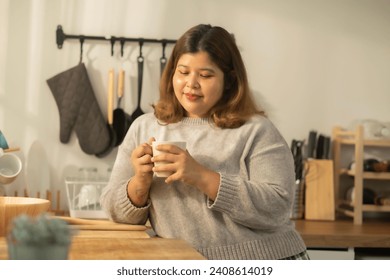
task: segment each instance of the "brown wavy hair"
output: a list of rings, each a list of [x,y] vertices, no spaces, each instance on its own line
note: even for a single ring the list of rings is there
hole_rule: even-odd
[[[233,36],[222,27],[201,24],[191,28],[179,38],[174,47],[161,78],[160,85],[160,99],[157,103],[153,105],[155,117],[164,123],[176,123],[186,116],[186,112],[175,96],[172,82],[173,78],[179,58],[184,54],[189,53],[196,53],[202,51],[207,52],[211,60],[221,69],[224,74],[224,91],[221,98],[209,112],[208,118],[217,126],[221,128],[234,128],[239,127],[245,123],[249,118],[256,114],[265,115],[264,111],[258,109],[251,95],[245,66]]]

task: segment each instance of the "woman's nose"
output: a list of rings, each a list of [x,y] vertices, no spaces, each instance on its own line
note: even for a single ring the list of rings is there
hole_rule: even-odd
[[[197,88],[199,87],[198,78],[195,74],[192,74],[187,76],[186,86],[190,88]]]

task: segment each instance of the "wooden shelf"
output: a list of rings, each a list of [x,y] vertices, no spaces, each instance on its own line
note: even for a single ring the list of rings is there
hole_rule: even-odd
[[[362,207],[362,211],[367,212],[390,212],[390,205],[382,205],[366,204],[362,204],[361,209]],[[355,207],[355,205],[350,201],[346,201],[344,200],[339,202],[339,206],[338,209],[340,212],[344,212],[345,211],[353,213],[353,207]],[[347,208],[351,208],[352,209],[347,209]]]
[[[365,139],[367,140],[363,140],[363,145],[369,147],[390,147],[390,140],[371,140]],[[337,141],[341,144],[351,145],[355,145],[356,144],[356,140],[351,138],[352,139],[347,139],[339,138],[334,140]]]
[[[363,204],[362,206],[362,210],[366,212],[390,212],[390,206],[388,205],[375,205]]]
[[[345,130],[339,127],[334,127],[332,135],[333,145],[334,171],[335,176],[334,181],[335,190],[336,198],[335,196],[337,210],[347,216],[353,217],[354,224],[362,224],[363,220],[363,212],[390,212],[390,205],[373,205],[363,204],[363,198],[364,180],[390,180],[390,172],[363,172],[364,150],[367,147],[371,147],[390,148],[390,139],[380,140],[372,140],[364,139],[364,135],[363,126],[359,125],[355,130],[351,131]],[[340,178],[343,175],[347,175],[353,177],[354,183],[354,193],[355,201],[352,203],[347,201],[339,200]],[[353,145],[354,150],[355,166],[354,170],[350,170],[341,166],[342,145]],[[349,209],[344,209],[346,207]]]
[[[363,179],[384,180],[390,180],[390,172],[362,172]],[[356,174],[355,170],[344,169],[340,169],[339,173],[351,176],[355,176]]]

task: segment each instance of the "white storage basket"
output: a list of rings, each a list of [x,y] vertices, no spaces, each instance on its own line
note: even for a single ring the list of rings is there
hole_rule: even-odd
[[[85,181],[75,178],[65,178],[68,205],[70,214],[70,216],[75,218],[98,219],[107,219],[107,215],[102,209],[100,203],[100,196],[104,187],[107,185],[107,181],[103,180],[89,181]]]

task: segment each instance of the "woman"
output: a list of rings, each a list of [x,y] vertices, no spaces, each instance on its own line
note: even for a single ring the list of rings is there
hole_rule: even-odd
[[[177,41],[163,74],[160,86],[160,100],[153,106],[154,113],[145,114],[134,121],[119,149],[110,180],[102,195],[102,205],[113,220],[120,223],[144,224],[148,219],[157,235],[164,238],[183,238],[208,259],[307,259],[306,248],[289,217],[293,198],[294,174],[292,155],[288,145],[274,126],[254,104],[250,94],[245,67],[233,37],[224,28],[207,25],[199,25],[190,29]],[[155,140],[187,141],[187,149],[183,150],[173,145],[159,145],[158,149],[167,153],[153,157],[151,143]],[[159,171],[169,171],[173,174],[164,179],[152,175]],[[154,167],[154,162],[169,161],[167,165]]]

